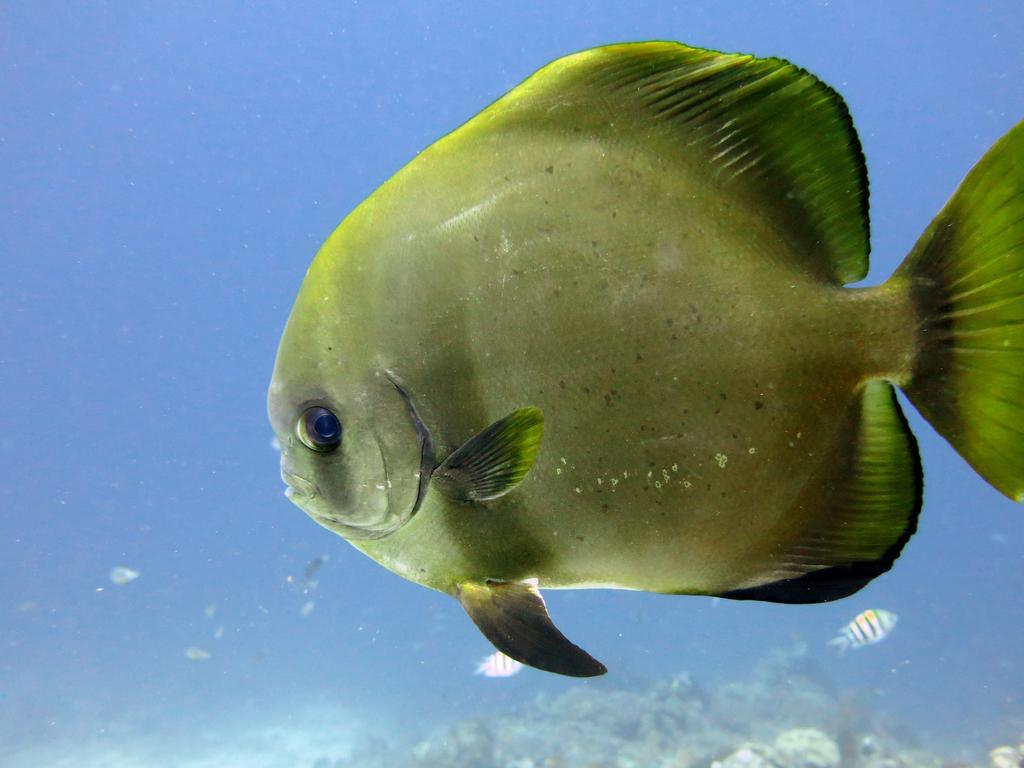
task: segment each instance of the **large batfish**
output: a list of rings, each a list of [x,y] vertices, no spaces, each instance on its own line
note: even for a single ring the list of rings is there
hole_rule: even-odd
[[[923,493],[918,451],[893,392],[897,386],[970,464],[999,491],[1020,501],[1024,487],[1024,126],[1019,123],[982,158],[892,277],[879,287],[846,288],[869,270],[868,184],[860,145],[842,98],[812,74],[785,62],[658,42],[605,46],[556,60],[414,159],[350,214],[323,245],[307,273],[280,345],[268,401],[289,497],[315,520],[405,579],[455,596],[486,637],[507,656],[538,668],[577,677],[601,674],[606,668],[560,633],[546,611],[541,588],[615,588],[801,604],[845,597],[888,569],[914,531]]]

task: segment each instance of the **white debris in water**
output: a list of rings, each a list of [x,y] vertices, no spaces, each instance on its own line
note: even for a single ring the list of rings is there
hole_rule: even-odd
[[[299,611],[300,616],[305,617],[309,616],[312,612],[314,610],[315,604],[313,600],[307,600],[302,606]]]
[[[714,459],[718,466],[723,469],[727,466],[728,459],[727,455],[723,453],[715,453]]]
[[[109,573],[110,580],[116,585],[121,586],[129,583],[140,577],[140,572],[136,570],[123,566],[115,566]]]

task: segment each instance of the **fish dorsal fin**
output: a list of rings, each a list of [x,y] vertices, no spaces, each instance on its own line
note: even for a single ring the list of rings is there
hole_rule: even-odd
[[[448,138],[452,140],[501,127],[519,130],[551,130],[594,142],[612,141],[621,149],[624,140],[653,148],[667,173],[679,161],[709,184],[718,185],[764,214],[804,258],[799,266],[831,282],[846,283],[863,279],[868,269],[869,235],[867,176],[860,144],[843,100],[836,92],[808,72],[781,59],[722,53],[669,42],[645,42],[600,47],[561,58],[543,68]]]
[[[538,669],[574,677],[590,677],[604,674],[607,670],[605,666],[566,638],[551,621],[535,580],[516,582],[488,581],[481,582],[465,582],[458,585],[456,595],[472,620],[490,642],[500,651],[515,660]]]
[[[852,594],[889,569],[916,528],[921,502],[921,469],[915,441],[900,410],[892,386],[883,380],[866,383],[859,398],[850,406],[833,447],[819,458],[819,467],[781,523],[774,540],[781,543],[764,558],[761,573],[749,580],[750,584],[722,595],[734,599],[753,599],[787,603],[809,603],[838,599]]]

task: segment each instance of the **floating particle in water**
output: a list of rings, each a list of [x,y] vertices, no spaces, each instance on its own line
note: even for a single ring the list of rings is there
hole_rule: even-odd
[[[204,614],[207,619],[211,619],[215,616],[216,612],[216,604],[209,604],[204,610]]]
[[[225,629],[223,625],[219,625],[216,629],[213,636],[214,640],[219,640],[223,637]]]
[[[109,575],[110,580],[116,585],[121,586],[129,583],[135,580],[141,575],[139,571],[123,566],[116,566],[110,570]]]
[[[307,600],[302,606],[299,611],[300,616],[305,617],[309,616],[312,612],[314,610],[315,604],[313,600]]]

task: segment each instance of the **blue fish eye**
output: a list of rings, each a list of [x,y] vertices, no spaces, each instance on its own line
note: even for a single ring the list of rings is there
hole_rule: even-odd
[[[340,444],[342,436],[342,426],[340,421],[333,412],[323,406],[314,406],[307,409],[299,420],[297,432],[299,437],[304,444],[312,450],[325,453],[336,449]]]

